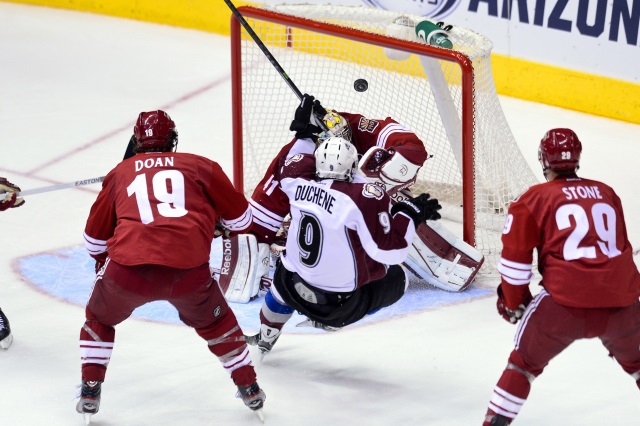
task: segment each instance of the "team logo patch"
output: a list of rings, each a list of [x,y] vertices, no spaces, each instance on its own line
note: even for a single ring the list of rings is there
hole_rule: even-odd
[[[221,307],[219,305],[214,309],[213,313],[214,317],[218,317],[220,315],[221,311]]]
[[[301,154],[297,154],[293,156],[285,161],[285,166],[287,166],[291,164],[291,163],[298,162],[302,160],[304,156]]]
[[[365,117],[361,117],[358,124],[358,130],[366,132],[373,133],[375,130],[379,125],[379,121],[366,118]]]
[[[362,194],[366,197],[369,198],[374,198],[379,200],[383,198],[385,193],[383,189],[379,186],[375,184],[368,183],[363,186]]]

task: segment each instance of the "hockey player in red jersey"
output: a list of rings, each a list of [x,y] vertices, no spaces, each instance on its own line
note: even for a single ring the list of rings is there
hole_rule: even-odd
[[[400,263],[405,260],[414,237],[417,225],[427,220],[439,220],[439,203],[426,194],[395,204],[390,212],[388,194],[379,186],[356,174],[357,152],[351,143],[341,138],[332,137],[320,143],[314,155],[298,154],[288,160],[281,171],[279,185],[290,202],[291,222],[284,250],[276,268],[272,287],[266,296],[260,314],[261,332],[248,338],[248,342],[258,346],[263,354],[269,352],[278,338],[285,323],[295,310],[307,316],[311,325],[327,329],[340,328],[358,321],[368,313],[393,304],[403,296],[409,281]]]
[[[428,157],[424,144],[416,134],[390,117],[383,119],[371,119],[359,114],[326,110],[313,96],[304,95],[289,129],[295,132],[295,138],[281,149],[269,166],[263,178],[256,187],[249,201],[253,212],[253,224],[251,231],[257,241],[254,245],[268,245],[274,243],[289,211],[289,200],[280,187],[281,171],[285,163],[296,154],[312,154],[319,143],[330,137],[341,137],[351,142],[360,156],[358,171],[370,181],[383,187],[392,197],[394,202],[413,197],[407,190],[416,180],[418,172]],[[480,253],[435,222],[420,225],[409,253],[408,261],[412,270],[433,285],[449,291],[461,291],[472,282],[484,259]],[[245,277],[253,275],[238,267],[234,273],[239,277],[221,276],[228,300],[236,302],[246,302],[258,292],[258,280],[247,284]],[[267,249],[244,256],[248,258],[262,258],[269,253]],[[459,255],[458,262],[451,261]],[[435,245],[430,241],[439,241]]]
[[[96,262],[97,275],[95,285],[86,307],[86,320],[80,332],[80,348],[82,363],[82,391],[76,410],[89,418],[99,410],[101,388],[114,346],[115,326],[129,317],[135,308],[154,300],[166,300],[176,308],[183,322],[194,329],[207,342],[209,350],[218,358],[238,389],[238,397],[261,417],[265,395],[258,385],[249,352],[238,323],[210,273],[208,259],[216,221],[233,233],[246,231],[251,223],[251,211],[244,195],[236,191],[218,164],[206,158],[192,154],[175,152],[178,140],[174,121],[163,111],[141,112],[134,127],[135,155],[121,162],[105,177],[102,189],[91,209],[84,234],[87,249]]]
[[[533,186],[511,204],[502,235],[503,248],[498,268],[502,278],[498,290],[497,310],[504,319],[514,324],[520,321],[516,334],[515,347],[509,358],[507,366],[494,389],[483,425],[508,426],[517,415],[529,395],[531,384],[552,359],[577,339],[597,337],[617,362],[633,379],[640,389],[640,275],[632,257],[632,249],[628,239],[621,202],[614,190],[602,182],[577,177],[582,147],[577,135],[570,129],[557,128],[547,132],[540,142],[539,157],[547,182]],[[534,248],[538,255],[538,268],[542,276],[540,293],[533,298],[529,290]]]
[[[22,206],[24,203],[24,199],[16,196],[21,190],[18,186],[10,182],[5,177],[0,177],[0,194],[8,194],[5,199],[0,200],[0,211],[4,211],[10,208],[14,208]],[[13,337],[8,319],[0,308],[0,348],[4,349],[8,349],[12,343]]]

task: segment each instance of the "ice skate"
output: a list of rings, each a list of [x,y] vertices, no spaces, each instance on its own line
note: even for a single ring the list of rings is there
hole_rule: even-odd
[[[270,352],[281,334],[281,330],[274,327],[266,326],[268,325],[262,323],[260,333],[250,336],[245,336],[245,339],[248,345],[257,346],[261,353],[261,360],[268,353]]]
[[[255,382],[249,386],[238,386],[238,390],[236,397],[241,398],[246,406],[254,412],[263,423],[264,421],[264,414],[262,410],[266,399],[266,395],[256,382]]]
[[[490,425],[493,426],[508,426],[511,424],[510,423],[509,419],[503,416],[499,415],[495,415],[491,420]]]
[[[9,348],[13,340],[13,337],[11,333],[10,325],[8,319],[0,308],[0,348],[5,349],[5,350]]]
[[[96,381],[84,381],[83,379],[81,389],[80,398],[76,406],[77,412],[84,415],[85,425],[89,425],[91,422],[91,417],[99,411],[100,400],[101,396],[101,386],[102,382]]]

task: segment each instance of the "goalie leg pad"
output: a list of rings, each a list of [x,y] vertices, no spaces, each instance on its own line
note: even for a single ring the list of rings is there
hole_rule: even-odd
[[[269,273],[270,252],[268,244],[258,243],[255,235],[247,234],[240,234],[228,239],[224,239],[222,243],[223,253],[220,271],[219,284],[227,302],[247,303],[258,294],[262,278]]]
[[[467,288],[473,281],[484,261],[482,254],[473,247],[458,238],[437,221],[429,221],[419,225],[408,257],[405,263],[409,269],[435,287],[452,292],[460,292]]]

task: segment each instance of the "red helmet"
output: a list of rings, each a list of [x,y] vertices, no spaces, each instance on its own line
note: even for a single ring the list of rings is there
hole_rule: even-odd
[[[582,147],[581,143],[576,134],[573,130],[564,128],[556,128],[548,131],[541,140],[539,148],[538,157],[542,165],[544,170],[549,169],[555,171],[573,171],[578,169]]]
[[[135,147],[136,152],[153,151],[165,152],[173,150],[177,144],[177,130],[174,122],[167,113],[161,110],[147,112],[141,112],[134,128],[134,135],[137,142]]]

